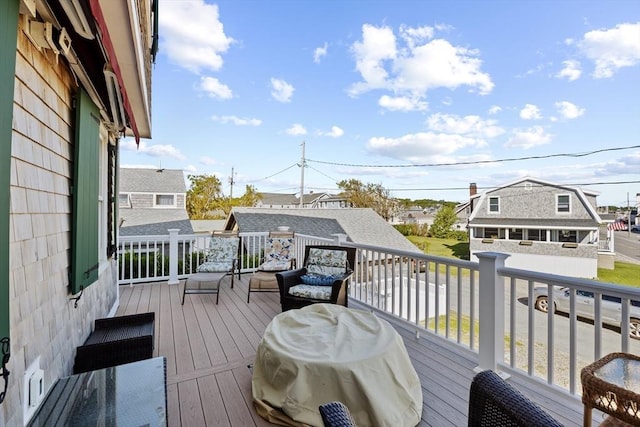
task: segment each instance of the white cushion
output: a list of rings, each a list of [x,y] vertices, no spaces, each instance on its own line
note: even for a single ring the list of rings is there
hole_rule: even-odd
[[[289,294],[295,296],[299,297],[310,298],[330,301],[332,288],[333,287],[327,286],[307,285],[301,284],[289,288]]]

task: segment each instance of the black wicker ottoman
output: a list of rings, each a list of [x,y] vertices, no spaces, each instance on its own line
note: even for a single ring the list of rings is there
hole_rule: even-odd
[[[94,331],[87,339],[83,345],[77,348],[73,372],[75,374],[114,366],[146,359],[153,357],[154,339],[154,325],[155,313],[146,313],[108,318],[96,319]]]

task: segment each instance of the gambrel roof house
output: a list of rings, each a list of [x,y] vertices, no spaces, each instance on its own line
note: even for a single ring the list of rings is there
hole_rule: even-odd
[[[119,222],[121,236],[149,235],[166,234],[168,229],[179,229],[179,234],[193,234],[193,228],[186,209],[186,188],[183,170],[171,169],[127,168],[120,168],[119,203]]]
[[[118,304],[117,265],[114,256],[117,232],[118,144],[124,134],[138,139],[151,137],[151,84],[152,65],[157,49],[157,0],[2,0],[0,6],[0,370],[11,375],[0,376],[0,426],[26,426],[55,381],[71,374],[77,347],[86,341],[96,320],[114,314]]]
[[[480,195],[473,195],[470,201],[472,208],[469,218],[470,247],[471,259],[477,261],[476,253],[487,251],[509,253],[506,266],[580,277],[595,278],[597,274],[599,254],[605,255],[599,248],[600,239],[606,239],[609,234],[604,223],[596,211],[596,198],[599,193],[529,177],[526,177],[487,191]]]

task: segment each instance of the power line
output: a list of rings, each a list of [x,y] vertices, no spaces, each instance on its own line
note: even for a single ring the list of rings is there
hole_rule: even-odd
[[[403,168],[426,167],[460,166],[467,165],[473,165],[497,163],[518,161],[547,159],[561,157],[568,157],[575,158],[588,156],[604,152],[619,151],[640,148],[640,144],[634,146],[618,147],[602,149],[587,152],[571,153],[560,153],[536,156],[531,156],[490,160],[464,161],[459,162],[441,163],[415,164],[393,165],[378,165],[372,164],[368,165],[358,164],[341,163],[307,159],[307,161],[317,163],[329,165],[354,167],[373,168]]]

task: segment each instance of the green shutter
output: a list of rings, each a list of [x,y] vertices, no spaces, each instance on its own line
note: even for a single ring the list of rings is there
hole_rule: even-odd
[[[77,293],[97,280],[98,276],[98,231],[99,161],[99,111],[86,92],[81,88],[78,92],[76,103],[74,175],[73,180],[72,245],[71,278],[70,282],[72,294]]]
[[[10,333],[9,298],[9,224],[11,153],[12,124],[16,57],[17,51],[18,12],[19,0],[2,0],[0,4],[0,138],[0,339],[8,338]],[[0,346],[0,370],[2,356]],[[4,386],[0,380],[0,388]]]

